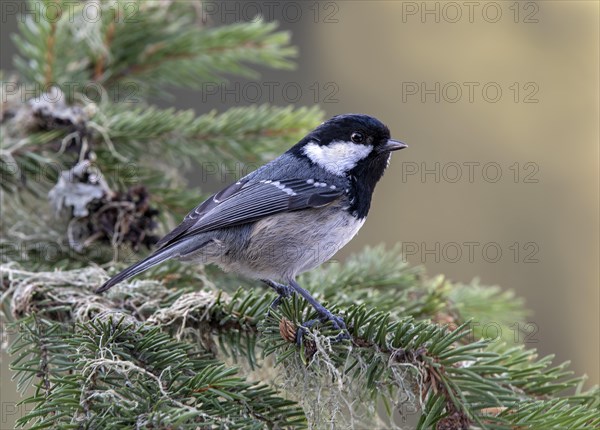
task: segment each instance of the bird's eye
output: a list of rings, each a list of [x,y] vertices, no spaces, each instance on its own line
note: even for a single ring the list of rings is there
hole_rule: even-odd
[[[364,140],[364,136],[362,133],[358,132],[353,132],[351,136],[351,138],[352,142],[357,143],[362,143]]]

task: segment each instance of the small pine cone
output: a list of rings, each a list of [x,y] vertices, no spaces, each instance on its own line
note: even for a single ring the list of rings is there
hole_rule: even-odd
[[[436,426],[436,430],[467,430],[469,426],[467,419],[458,412],[454,412],[444,418],[438,422]]]
[[[279,325],[279,329],[281,337],[287,341],[291,343],[296,342],[296,333],[297,331],[295,325],[289,320],[285,318],[281,318]]]

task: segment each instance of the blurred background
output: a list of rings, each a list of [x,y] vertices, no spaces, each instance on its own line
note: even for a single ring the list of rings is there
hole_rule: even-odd
[[[296,71],[264,71],[258,80],[233,80],[227,85],[209,84],[201,91],[176,91],[173,100],[154,100],[158,105],[193,109],[200,113],[256,103],[307,105],[319,104],[329,116],[355,111],[376,116],[390,127],[392,136],[407,143],[410,149],[394,154],[390,168],[377,189],[369,219],[357,237],[336,257],[338,261],[367,245],[400,243],[410,263],[425,265],[430,275],[442,273],[452,280],[467,282],[479,277],[481,283],[515,290],[532,311],[527,327],[521,327],[521,339],[544,355],[556,353],[556,363],[571,359],[575,373],[589,375],[591,385],[600,382],[599,171],[599,3],[590,1],[513,2],[412,2],[389,1],[269,2],[205,2],[199,12],[210,25],[253,20],[259,14],[291,31],[293,43],[300,48]],[[0,68],[11,71],[14,47],[8,35],[16,31],[17,16],[2,8]],[[232,180],[231,172],[207,179],[200,170],[190,173],[190,184],[215,189]],[[3,356],[1,377],[3,388],[10,374]]]

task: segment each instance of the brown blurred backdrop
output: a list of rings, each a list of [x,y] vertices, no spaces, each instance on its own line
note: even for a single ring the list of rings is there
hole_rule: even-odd
[[[290,72],[265,71],[259,80],[233,80],[227,87],[209,86],[205,92],[178,91],[173,101],[157,101],[162,105],[205,111],[255,103],[307,105],[320,104],[329,116],[350,111],[375,115],[390,126],[393,136],[408,143],[410,148],[394,155],[390,169],[377,189],[370,218],[355,240],[337,257],[341,259],[369,244],[403,242],[410,262],[426,265],[429,274],[443,273],[453,280],[468,282],[479,276],[481,283],[515,290],[533,311],[527,345],[538,349],[542,355],[556,353],[556,363],[571,359],[576,374],[588,373],[591,384],[599,382],[600,297],[599,292],[599,3],[594,1],[511,2],[405,2],[397,1],[271,2],[205,2],[204,14],[216,25],[254,18],[257,12],[293,31],[293,41],[300,49],[297,70]],[[13,49],[6,35],[16,30],[14,19],[2,19],[2,70],[10,70]],[[7,384],[7,357],[2,358],[2,396],[10,395],[14,388]]]
[[[443,273],[453,279],[467,282],[476,276],[484,283],[515,289],[533,311],[530,320],[537,331],[527,342],[543,354],[556,353],[558,362],[571,359],[576,373],[587,373],[592,383],[599,382],[599,307],[599,2],[473,2],[434,2],[339,2],[338,23],[320,24],[309,32],[300,60],[312,62],[315,80],[334,80],[339,87],[339,103],[325,106],[329,114],[360,111],[376,115],[389,125],[393,135],[409,144],[410,148],[394,156],[388,173],[377,191],[370,219],[344,255],[367,244],[403,242],[412,262],[425,264],[430,274]]]

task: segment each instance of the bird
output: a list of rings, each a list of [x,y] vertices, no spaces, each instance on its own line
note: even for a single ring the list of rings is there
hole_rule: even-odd
[[[214,263],[227,272],[233,272],[263,282],[279,294],[272,306],[295,293],[305,299],[316,311],[318,318],[302,325],[308,327],[317,321],[330,322],[336,331],[347,332],[344,320],[333,314],[297,283],[297,276],[327,261],[353,238],[364,224],[370,209],[374,190],[389,164],[392,152],[406,148],[406,144],[391,138],[389,128],[376,118],[363,114],[341,114],[323,122],[283,154],[216,193],[189,212],[180,224],[158,241],[156,250],[152,254],[115,275],[97,289],[96,293],[102,293],[119,283],[167,260],[174,259],[205,264]]]

